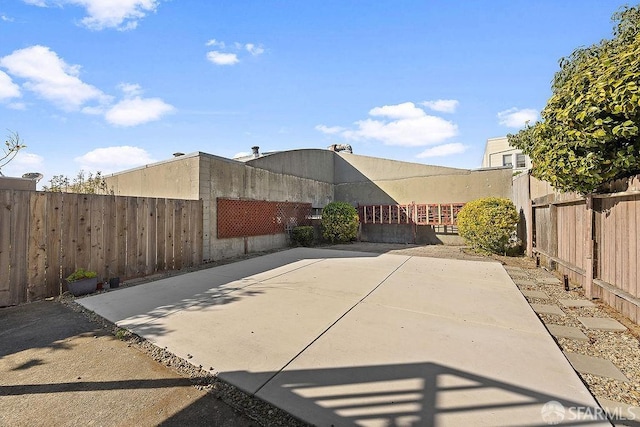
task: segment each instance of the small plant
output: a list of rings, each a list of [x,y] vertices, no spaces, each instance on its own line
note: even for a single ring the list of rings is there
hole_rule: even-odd
[[[125,339],[127,336],[127,332],[125,329],[119,328],[115,333],[115,337],[120,340],[125,340]]]
[[[73,282],[85,279],[97,278],[97,273],[95,272],[86,270],[82,268],[79,268],[66,278],[67,282]]]
[[[313,245],[314,239],[314,230],[312,226],[299,226],[294,228],[293,228],[291,237],[293,242],[294,242],[298,245],[307,247]]]
[[[467,203],[458,214],[457,221],[459,233],[473,248],[481,252],[489,253],[504,254],[508,252],[511,246],[511,239],[515,232],[519,217],[518,212],[510,199],[489,197],[480,199]]]
[[[349,242],[357,237],[359,221],[357,210],[351,205],[345,202],[331,202],[322,210],[322,223],[323,237],[332,243],[339,242]]]

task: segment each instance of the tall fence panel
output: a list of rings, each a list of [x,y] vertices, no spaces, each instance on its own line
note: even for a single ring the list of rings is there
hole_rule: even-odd
[[[97,272],[99,280],[114,277],[129,278],[147,275],[157,271],[196,265],[202,263],[202,202],[197,200],[182,200],[62,193],[52,193],[12,190],[0,190],[0,306],[12,305],[57,295],[63,291],[63,279],[77,268],[83,268]]]
[[[606,194],[595,194],[585,198],[574,194],[552,194],[533,200],[532,206],[533,212],[532,228],[530,237],[534,243],[533,252],[541,258],[542,262],[554,268],[574,282],[584,287],[587,297],[598,297],[635,322],[640,324],[640,286],[638,282],[640,254],[640,244],[637,239],[640,229],[640,192],[635,183],[640,182],[640,176],[628,180],[629,184],[624,185],[632,190],[614,192]]]

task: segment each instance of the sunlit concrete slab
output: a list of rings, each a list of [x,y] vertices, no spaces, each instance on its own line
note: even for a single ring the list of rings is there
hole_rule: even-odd
[[[221,378],[280,407],[315,425],[542,425],[541,408],[551,399],[567,406],[595,406],[594,401],[512,280],[500,264],[330,250],[298,248],[82,299],[78,302],[192,363],[218,374]]]
[[[369,303],[365,300],[263,387],[257,395],[316,425],[355,425],[372,426],[395,425],[433,425],[444,426],[475,425],[545,425],[540,411],[548,401],[557,401],[568,408],[577,406],[597,408],[596,403],[550,337],[543,328],[530,332],[429,314]],[[540,326],[539,321],[523,310],[522,314]],[[230,379],[247,373],[228,373]]]
[[[206,369],[213,368],[212,373],[217,373],[223,379],[227,379],[226,372],[277,372],[351,308],[363,296],[335,297],[272,287],[251,286],[252,295],[239,297],[229,304],[192,307],[141,325],[132,325],[127,327],[160,347],[166,347],[170,351],[196,365],[202,365]],[[230,382],[247,392],[254,393],[269,378],[253,375],[235,375]]]
[[[374,256],[374,254],[360,254],[348,251],[326,251],[310,248],[299,248],[291,251],[283,251],[224,265],[170,277],[132,287],[113,290],[109,292],[79,300],[85,307],[114,322],[120,322],[127,319],[126,325],[138,324],[179,311],[195,304],[209,304],[216,299],[227,300],[227,294],[257,282],[279,276],[327,258],[341,257],[345,258],[352,257],[365,258]]]
[[[463,319],[467,322],[485,323],[506,328],[526,330],[539,330],[539,325],[522,316],[522,311],[528,309],[527,302],[500,264],[473,261],[447,260],[414,257],[405,264],[366,300],[367,303],[376,304],[445,317]]]

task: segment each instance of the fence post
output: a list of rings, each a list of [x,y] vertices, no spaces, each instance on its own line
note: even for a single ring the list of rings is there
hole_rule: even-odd
[[[557,205],[555,205],[555,196],[552,201],[549,205],[549,217],[550,223],[548,239],[549,249],[549,255],[554,258],[558,258],[558,224],[557,209]],[[550,265],[554,265],[553,264],[550,260]]]
[[[585,201],[586,211],[586,220],[584,238],[586,263],[585,261],[585,286],[584,291],[587,298],[591,299],[593,295],[592,289],[593,285],[594,258],[593,223],[594,219],[593,210],[593,199],[592,195],[587,195]]]
[[[526,195],[527,204],[526,206],[527,212],[525,216],[526,220],[526,230],[527,238],[526,249],[526,253],[528,257],[533,257],[533,238],[535,223],[535,219],[533,209],[533,205],[531,195],[531,180],[532,178],[530,170],[528,173],[526,189],[527,194]]]

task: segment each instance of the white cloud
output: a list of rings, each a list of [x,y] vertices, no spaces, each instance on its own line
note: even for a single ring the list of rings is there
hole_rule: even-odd
[[[73,160],[80,164],[81,169],[88,171],[100,171],[106,174],[155,162],[148,152],[142,148],[129,146],[113,146],[115,147],[97,148]]]
[[[36,154],[24,152],[22,149],[11,162],[2,168],[2,173],[8,176],[21,177],[23,174],[31,172],[42,172],[44,168],[44,158]]]
[[[394,105],[386,105],[381,107],[377,107],[370,110],[369,114],[373,116],[381,116],[393,119],[412,119],[426,116],[426,113],[421,109],[415,106],[415,103],[410,102]]]
[[[261,46],[256,46],[255,44],[251,43],[247,43],[246,45],[245,43],[245,48],[251,55],[255,56],[260,55],[264,52],[264,48]]]
[[[79,77],[80,65],[69,65],[54,52],[44,46],[37,45],[18,50],[0,59],[0,66],[4,67],[13,76],[25,79],[24,87],[57,105],[64,110],[77,110],[84,104],[91,101],[106,102],[109,98],[101,91],[93,86],[83,82]]]
[[[69,4],[81,7],[85,9],[87,16],[81,20],[81,24],[91,30],[101,30],[107,28],[114,28],[120,30],[131,30],[136,28],[139,21],[149,13],[155,12],[159,4],[159,0],[48,0],[22,0],[26,3],[35,6],[46,7],[50,4],[59,5]]]
[[[137,96],[132,98],[126,98],[116,104],[107,111],[104,118],[111,124],[119,126],[133,126],[149,122],[158,120],[163,116],[174,111],[174,107],[158,98],[141,98]]]
[[[121,83],[117,86],[122,90],[126,97],[130,97],[137,96],[142,94],[142,90],[140,85],[138,84],[125,83]]]
[[[14,19],[3,14],[1,15],[0,16],[0,20],[4,21],[5,22],[13,22],[14,20]]]
[[[23,0],[24,3],[35,6],[42,7],[47,7],[47,3],[46,0]]]
[[[413,147],[437,144],[457,135],[457,125],[442,118],[426,114],[424,110],[418,107],[413,102],[407,102],[400,104],[377,107],[370,110],[368,114],[381,119],[367,119],[355,122],[356,129],[344,129],[337,127],[328,127],[324,125],[319,125],[315,128],[321,132],[337,134],[348,140],[370,140],[379,141],[386,145]]]
[[[224,49],[226,45],[225,44],[225,43],[221,41],[217,41],[216,39],[211,39],[204,45],[209,46],[213,46],[222,49]]]
[[[215,64],[220,65],[233,65],[239,62],[238,56],[234,53],[227,53],[216,51],[211,51],[207,53],[207,59]]]
[[[466,147],[460,143],[452,143],[440,145],[427,149],[420,153],[415,157],[419,158],[423,158],[440,157],[463,153],[466,151]]]
[[[3,100],[20,97],[21,95],[19,86],[12,81],[11,77],[2,71],[0,71],[0,101]]]
[[[420,104],[434,111],[442,112],[447,113],[454,113],[460,103],[456,100],[437,100],[433,101],[425,101]]]
[[[244,44],[237,42],[232,43],[228,48],[226,42],[215,39],[211,39],[206,42],[206,46],[218,48],[215,50],[209,51],[206,56],[208,60],[217,65],[234,65],[240,62],[241,58],[245,51],[254,56],[258,56],[264,53],[265,49],[262,45],[258,45],[254,43],[248,43]]]
[[[344,131],[346,129],[338,126],[330,127],[323,125],[318,125],[314,127],[316,128],[315,129],[323,133],[328,134],[336,134]]]
[[[538,120],[539,116],[539,112],[534,109],[519,109],[514,107],[510,109],[499,112],[497,116],[500,125],[512,128],[520,128],[524,126],[528,121],[530,125]]]

